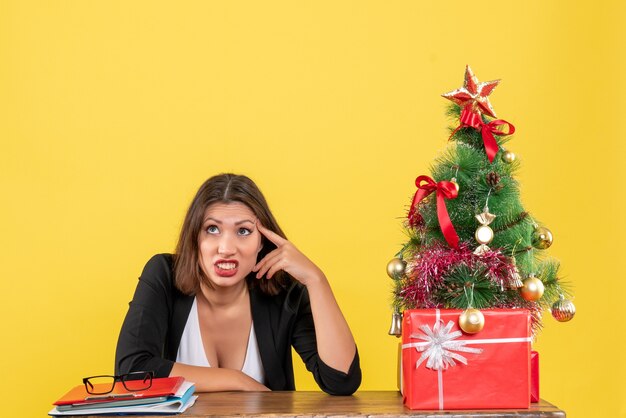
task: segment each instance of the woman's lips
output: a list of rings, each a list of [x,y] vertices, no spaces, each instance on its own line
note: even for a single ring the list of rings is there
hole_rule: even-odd
[[[214,265],[214,269],[217,275],[223,277],[232,277],[237,273],[238,269],[238,262],[235,260],[218,260]]]

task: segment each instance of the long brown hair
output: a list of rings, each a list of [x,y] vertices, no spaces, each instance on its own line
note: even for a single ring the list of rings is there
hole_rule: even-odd
[[[262,225],[286,239],[286,237],[271,212],[263,195],[255,183],[249,177],[228,173],[214,176],[205,181],[199,189],[191,203],[184,220],[176,249],[174,268],[175,272],[175,285],[182,292],[189,295],[197,293],[200,288],[200,283],[210,283],[200,264],[198,239],[201,229],[205,212],[208,207],[216,203],[231,203],[238,202],[246,205],[255,215]],[[246,279],[249,286],[258,286],[265,294],[276,295],[293,279],[286,273],[280,270],[269,280],[255,280],[251,274]],[[262,248],[257,257],[257,262],[277,247],[266,238],[262,236]]]

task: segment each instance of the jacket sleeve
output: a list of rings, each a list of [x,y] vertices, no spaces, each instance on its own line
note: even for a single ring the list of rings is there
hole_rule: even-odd
[[[168,332],[169,316],[172,304],[172,281],[171,260],[168,260],[169,255],[161,254],[151,258],[145,266],[140,278],[121,329],[116,349],[115,364],[115,374],[122,374],[134,371],[154,371],[156,377],[168,377],[175,362],[164,359],[164,348]]]
[[[302,285],[302,290],[292,331],[292,345],[304,362],[307,368],[313,375],[315,380],[321,389],[325,392],[332,395],[350,395],[354,393],[360,385],[362,376],[361,373],[358,349],[355,351],[355,355],[347,373],[334,369],[323,362],[319,356],[317,349],[316,337],[313,318],[311,310],[309,297],[306,288]]]

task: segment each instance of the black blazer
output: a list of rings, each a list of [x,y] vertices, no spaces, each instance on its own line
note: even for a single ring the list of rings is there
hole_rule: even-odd
[[[322,390],[332,395],[350,395],[358,389],[361,381],[359,358],[357,351],[347,374],[330,367],[321,360],[317,352],[315,331],[308,293],[304,286],[294,281],[290,287],[276,296],[269,296],[254,287],[250,289],[251,313],[266,379],[266,386],[273,390],[295,390],[291,345],[296,350]],[[115,374],[120,374],[142,370],[153,370],[156,377],[168,377],[175,361],[182,335],[195,296],[182,294],[174,285],[173,258],[171,254],[159,254],[151,258],[144,268],[120,332],[116,351]]]

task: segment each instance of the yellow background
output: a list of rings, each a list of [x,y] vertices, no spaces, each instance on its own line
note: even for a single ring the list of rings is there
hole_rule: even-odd
[[[626,12],[622,1],[574,2],[404,1],[167,2],[145,1],[0,1],[0,8],[0,229],[3,417],[22,410],[24,416],[43,416],[52,402],[86,375],[112,372],[117,335],[141,269],[152,254],[172,251],[185,210],[198,186],[211,175],[228,170],[249,175],[259,184],[289,238],[326,272],[358,342],[364,376],[362,390],[394,390],[396,382],[396,339],[388,336],[390,283],[384,267],[405,240],[400,223],[414,190],[413,182],[446,146],[448,120],[443,116],[447,102],[438,95],[461,86],[465,63],[471,65],[480,80],[503,79],[491,98],[498,115],[519,129],[509,146],[523,162],[520,178],[525,207],[552,230],[556,240],[549,253],[562,261],[562,271],[574,286],[578,315],[572,323],[558,324],[545,312],[545,328],[535,347],[541,352],[541,396],[567,411],[569,417],[626,416],[623,238],[624,234],[624,121],[626,91],[624,50]],[[298,389],[316,388],[297,360]]]

